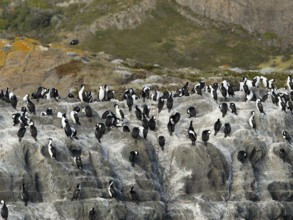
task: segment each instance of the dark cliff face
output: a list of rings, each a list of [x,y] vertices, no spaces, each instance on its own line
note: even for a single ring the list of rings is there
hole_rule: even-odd
[[[175,0],[179,4],[191,8],[194,12],[217,21],[218,20],[229,23],[240,24],[247,30],[252,33],[254,32],[258,32],[265,35],[265,37],[275,39],[279,37],[284,45],[293,44],[293,2],[290,0],[280,0],[282,1],[275,0],[261,1],[263,0],[253,1],[247,0],[243,1],[233,0],[208,0],[210,1],[202,0],[197,1],[189,0]]]

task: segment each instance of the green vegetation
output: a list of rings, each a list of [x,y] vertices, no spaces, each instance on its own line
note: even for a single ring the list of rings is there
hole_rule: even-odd
[[[141,25],[133,29],[120,31],[121,30],[111,29],[103,31],[97,31],[96,34],[88,38],[80,47],[95,51],[103,51],[118,57],[135,59],[154,64],[158,63],[163,66],[180,67],[189,66],[204,69],[215,67],[225,64],[239,67],[254,68],[260,63],[268,59],[270,52],[263,49],[257,40],[252,37],[238,26],[234,27],[234,32],[229,31],[225,28],[221,29],[214,26],[210,25],[207,30],[188,20],[179,14],[172,6],[164,4],[160,4],[148,19]],[[228,30],[232,29],[233,27],[228,28]]]

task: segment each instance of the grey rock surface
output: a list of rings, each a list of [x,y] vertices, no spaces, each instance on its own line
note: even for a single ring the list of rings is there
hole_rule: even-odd
[[[34,121],[38,131],[38,142],[31,138],[29,128],[20,143],[17,136],[19,125],[13,126],[11,115],[27,104],[19,98],[17,110],[13,109],[9,103],[0,100],[0,180],[0,198],[6,201],[9,211],[9,219],[87,219],[90,208],[95,207],[98,219],[236,219],[293,219],[293,194],[292,168],[293,154],[292,145],[282,139],[282,130],[286,129],[291,135],[293,128],[293,114],[284,113],[268,99],[264,104],[267,115],[260,114],[256,110],[255,102],[244,102],[243,92],[237,91],[235,97],[229,97],[226,103],[233,102],[237,105],[238,116],[229,112],[223,118],[218,105],[225,101],[220,97],[217,103],[205,92],[202,97],[194,93],[189,96],[174,98],[174,106],[169,114],[165,105],[159,114],[156,102],[147,98],[145,103],[140,99],[134,103],[140,107],[144,104],[150,105],[150,116],[155,115],[157,119],[157,130],[148,132],[147,140],[140,136],[136,143],[129,132],[122,132],[122,127],[113,127],[108,130],[98,143],[94,133],[96,123],[104,122],[102,115],[107,110],[115,111],[114,104],[118,103],[126,116],[122,123],[128,125],[130,129],[137,126],[142,127],[141,121],[137,120],[134,111],[129,112],[126,102],[117,100],[104,102],[83,103],[74,99],[63,98],[57,102],[53,100],[32,100],[36,105],[37,114],[28,116]],[[213,130],[214,124],[219,117],[223,123],[230,122],[232,129],[231,135],[224,139],[223,126],[216,136],[212,133],[206,147],[201,140],[201,131],[208,129]],[[68,115],[75,106],[89,105],[94,111],[94,117],[90,120],[80,111],[80,126],[73,123]],[[56,116],[58,112],[67,113],[69,122],[77,131],[78,140],[68,138],[61,127],[61,119]],[[181,117],[175,128],[174,134],[170,136],[167,127],[169,115],[179,111]],[[197,136],[196,146],[192,145],[186,133],[191,119]],[[26,207],[20,198],[22,183],[25,183],[29,197],[29,202]],[[48,138],[52,138],[57,151],[56,159],[50,157],[48,150]],[[248,119],[252,110],[256,111],[257,130],[250,129]],[[110,180],[114,180],[114,187],[117,191],[118,199],[110,198],[107,188]],[[129,152],[137,149],[139,155],[134,167],[129,162]],[[189,119],[185,110],[190,106],[196,106],[197,116]],[[78,183],[81,184],[81,193],[77,200],[71,201],[74,189]],[[165,151],[161,149],[156,139],[163,134],[166,138]],[[138,197],[138,204],[132,201],[129,191],[133,185]],[[74,160],[75,155],[81,155],[83,169],[78,169]],[[49,107],[53,108],[53,116],[40,116],[41,112]],[[241,162],[236,158],[241,150],[247,151],[247,158]],[[284,149],[286,156],[281,155],[280,148]]]

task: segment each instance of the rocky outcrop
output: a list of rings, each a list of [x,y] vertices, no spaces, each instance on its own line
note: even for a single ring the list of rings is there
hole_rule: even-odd
[[[239,24],[252,33],[258,33],[267,34],[270,40],[277,40],[274,36],[275,33],[280,38],[284,45],[293,44],[293,27],[292,29],[293,21],[293,14],[292,16],[293,5],[292,1],[288,0],[279,1],[275,0],[263,1],[253,1],[245,0],[247,1],[229,0],[208,0],[210,1],[202,0],[197,1],[189,0],[175,0],[178,4],[189,7],[190,9],[199,14],[217,21],[223,21],[227,23]]]
[[[169,113],[165,105],[159,114],[156,102],[147,98],[145,103],[140,99],[135,101],[135,105],[141,106],[147,103],[150,107],[150,116],[155,115],[158,128],[154,131],[149,130],[146,139],[140,136],[135,142],[130,132],[124,132],[120,126],[107,129],[99,144],[94,133],[96,123],[104,123],[103,114],[107,109],[115,112],[114,104],[118,104],[125,114],[125,118],[122,123],[131,129],[142,126],[142,122],[136,118],[134,111],[129,112],[125,100],[115,100],[103,102],[82,103],[77,99],[65,98],[66,94],[60,94],[62,98],[57,102],[53,100],[32,100],[36,105],[36,115],[28,114],[38,129],[37,142],[32,138],[28,127],[25,135],[19,143],[17,135],[18,125],[13,126],[11,115],[27,104],[20,99],[16,110],[8,103],[0,100],[0,135],[1,139],[0,156],[0,198],[7,202],[10,219],[87,219],[90,208],[95,207],[98,219],[233,219],[289,219],[293,217],[292,202],[292,145],[283,140],[281,131],[285,129],[291,134],[293,129],[291,113],[284,113],[268,99],[264,104],[266,115],[256,112],[257,130],[252,130],[247,122],[251,111],[256,109],[254,102],[244,102],[244,94],[239,90],[234,97],[229,97],[226,103],[235,102],[239,115],[232,114],[229,110],[224,118],[218,107],[225,100],[220,97],[217,104],[208,93],[204,92],[203,96],[192,94],[188,96],[174,98],[174,107]],[[69,122],[77,131],[78,140],[68,138],[61,127],[61,119],[56,116],[58,112],[67,113]],[[79,112],[81,125],[75,125],[69,116],[70,111],[77,106],[82,107],[87,105],[93,109],[93,118],[87,118],[83,112]],[[213,125],[218,118],[224,123],[231,123],[232,134],[224,139],[223,127],[217,135],[213,135]],[[182,115],[172,136],[168,133],[167,125],[170,115],[178,111]],[[192,145],[186,133],[191,119],[197,136],[196,145]],[[52,138],[57,151],[56,159],[50,157],[48,150],[48,138]],[[28,192],[29,202],[26,207],[20,198],[23,182]],[[151,76],[140,82],[154,85],[164,79],[159,76]],[[117,193],[117,199],[111,198],[108,193],[109,180],[114,180],[114,187]],[[206,145],[201,141],[201,132],[206,129],[211,129],[212,133]],[[131,150],[136,150],[140,153],[133,167],[129,160],[129,155]],[[190,106],[195,106],[197,113],[196,117],[189,118],[185,110]],[[81,184],[81,193],[77,200],[72,200],[74,190],[77,184]],[[159,147],[158,138],[161,134],[167,138],[164,151]],[[82,169],[77,168],[73,158],[79,154],[83,164]],[[133,185],[139,202],[132,201],[129,191]],[[53,116],[41,116],[40,113],[50,107],[52,108]],[[239,159],[239,151],[246,151],[246,157]],[[173,81],[173,87],[181,88],[182,84]],[[34,92],[28,89],[27,93]]]

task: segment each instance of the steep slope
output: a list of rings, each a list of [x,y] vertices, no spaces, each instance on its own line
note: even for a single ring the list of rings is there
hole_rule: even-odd
[[[82,103],[77,99],[62,98],[58,102],[51,100],[32,100],[36,105],[36,115],[28,114],[38,129],[37,142],[30,135],[29,128],[20,143],[16,134],[20,126],[13,126],[11,115],[27,104],[19,96],[18,110],[13,109],[10,104],[3,101],[0,102],[1,128],[0,174],[1,178],[0,198],[6,200],[11,218],[40,219],[87,219],[90,208],[95,207],[98,219],[235,219],[243,218],[270,219],[292,218],[292,166],[293,156],[292,145],[282,139],[282,130],[286,129],[292,135],[292,114],[283,112],[268,99],[264,104],[266,115],[257,112],[254,102],[244,102],[244,93],[240,91],[228,98],[227,103],[233,102],[237,105],[238,116],[229,112],[223,117],[218,104],[225,102],[219,93],[218,103],[213,100],[209,93],[204,92],[202,97],[196,94],[174,98],[173,108],[170,113],[165,107],[159,114],[156,101],[148,99],[144,102],[139,98],[134,104],[141,108],[144,103],[150,105],[150,116],[156,116],[157,127],[155,131],[149,131],[146,139],[139,137],[136,143],[130,132],[123,132],[121,126],[109,128],[99,144],[94,133],[96,123],[104,123],[102,116],[107,109],[115,112],[113,104],[118,104],[125,114],[125,118],[121,124],[129,126],[130,130],[137,126],[142,126],[142,122],[136,118],[134,111],[129,112],[125,100],[115,100],[102,102]],[[206,129],[213,129],[214,123],[219,117],[223,123],[231,123],[232,134],[224,139],[223,127],[217,135],[211,135],[206,146],[201,140],[201,132]],[[56,116],[58,112],[67,113],[69,122],[77,131],[78,140],[67,138],[61,126],[61,119]],[[77,106],[82,107],[88,105],[94,110],[94,117],[89,119],[80,111],[80,125],[75,125],[69,116],[72,109]],[[177,111],[182,115],[175,127],[174,135],[169,134],[167,127],[169,116]],[[194,123],[194,129],[198,136],[195,147],[187,137],[187,130],[191,119]],[[164,82],[164,77],[152,76],[141,81],[142,85],[151,85],[154,89],[158,82]],[[57,159],[50,158],[47,147],[48,138],[52,138],[57,151]],[[108,195],[107,188],[110,180],[114,180],[114,186],[119,196],[117,201]],[[28,190],[29,202],[25,207],[20,198],[22,182]],[[251,129],[248,122],[252,110],[256,110],[257,130]],[[134,167],[129,160],[130,150],[136,150],[140,153]],[[156,138],[163,134],[166,138],[165,151],[160,149]],[[189,119],[186,110],[189,106],[195,106],[197,113],[196,117]],[[81,194],[77,200],[71,201],[77,183],[81,184]],[[132,201],[129,192],[133,185],[139,199],[138,205]],[[77,168],[73,158],[79,154],[84,165],[81,170]],[[261,87],[252,89],[260,97],[269,90]],[[242,162],[237,159],[240,150],[247,152],[247,158]],[[45,111],[48,107],[52,108],[53,116],[40,116],[41,111]],[[183,85],[174,79],[168,83],[179,90]],[[286,157],[282,154],[281,148],[286,152]],[[66,93],[61,93],[61,97],[66,97]],[[190,83],[189,90],[194,86]],[[156,91],[151,88],[151,94]],[[28,89],[27,93],[34,92]],[[138,89],[135,93],[140,94]]]

